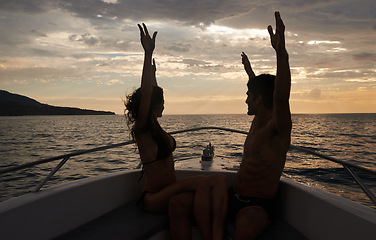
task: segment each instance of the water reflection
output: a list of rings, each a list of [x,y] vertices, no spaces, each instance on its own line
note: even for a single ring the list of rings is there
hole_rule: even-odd
[[[1,151],[0,156],[0,168],[13,166],[78,150],[86,149],[128,141],[129,133],[123,116],[32,116],[28,117],[1,117],[0,142]],[[376,114],[343,114],[325,115],[313,114],[311,115],[293,115],[292,144],[305,147],[336,158],[376,170],[376,151],[375,147]],[[333,163],[302,153],[291,151],[288,155],[284,175],[299,182],[341,195],[370,206],[368,199],[337,163]],[[110,150],[74,157],[47,183],[47,187],[63,182],[136,167],[140,161],[134,144]],[[204,147],[210,142],[216,147],[216,157],[237,165],[241,160],[245,135],[212,130],[198,131],[175,135],[177,142],[177,148],[174,154],[176,159],[183,159],[189,157],[199,158]],[[166,131],[172,131],[205,126],[213,126],[248,131],[253,117],[245,115],[186,115],[182,116],[170,115],[162,117],[161,124]],[[0,200],[32,190],[49,172],[58,163],[54,162],[0,177],[0,189],[6,189],[0,192]],[[361,175],[374,193],[376,183],[375,176]]]

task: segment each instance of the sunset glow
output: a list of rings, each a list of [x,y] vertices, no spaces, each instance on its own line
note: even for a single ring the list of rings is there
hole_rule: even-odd
[[[247,77],[242,65],[240,55],[243,50],[249,57],[256,74],[267,73],[275,74],[276,62],[274,51],[271,47],[267,28],[269,24],[275,28],[274,11],[279,10],[286,26],[286,45],[289,53],[292,78],[290,106],[293,113],[347,113],[376,112],[376,30],[375,19],[376,5],[370,0],[351,1],[345,0],[331,2],[290,0],[279,3],[272,1],[201,1],[197,3],[182,1],[166,2],[154,1],[100,0],[84,1],[16,0],[0,3],[0,29],[2,33],[0,40],[0,89],[27,96],[41,102],[52,105],[111,111],[122,114],[124,108],[122,99],[140,85],[143,57],[143,52],[140,44],[137,23],[146,23],[150,32],[158,31],[154,56],[157,64],[157,77],[159,85],[165,89],[165,114],[246,113],[245,97]]]

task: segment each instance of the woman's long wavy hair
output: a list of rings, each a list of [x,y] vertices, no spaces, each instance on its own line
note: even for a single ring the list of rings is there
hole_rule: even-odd
[[[167,135],[160,125],[158,121],[152,116],[154,111],[155,111],[156,107],[163,103],[163,89],[158,86],[153,86],[152,96],[151,99],[146,127],[145,131],[150,131],[153,138],[162,148],[160,151],[167,152],[172,152],[171,145],[170,147],[169,141],[170,141]],[[124,112],[126,117],[128,127],[130,131],[131,138],[135,141],[135,123],[138,117],[141,100],[141,88],[138,88],[131,94],[127,96],[124,102],[125,108]]]

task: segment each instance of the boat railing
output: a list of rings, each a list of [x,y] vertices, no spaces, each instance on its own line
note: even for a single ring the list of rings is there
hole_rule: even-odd
[[[0,169],[0,174],[3,174],[16,171],[27,168],[32,167],[37,165],[54,161],[61,160],[57,165],[36,187],[32,192],[38,192],[42,188],[45,183],[49,181],[58,170],[72,157],[90,153],[95,152],[102,151],[131,144],[135,141],[127,141],[121,143],[108,145],[85,150],[76,151],[71,153],[57,156],[49,158],[43,159],[20,165],[6,168],[4,169]],[[354,170],[355,169],[360,170],[364,172],[376,175],[376,171],[343,161],[336,158],[325,155],[307,148],[299,146],[291,145],[289,150],[295,150],[313,155],[342,165],[343,167],[357,183],[363,191],[376,206],[376,197],[363,182],[358,175]],[[249,134],[247,132],[228,128],[218,127],[200,127],[188,129],[169,132],[173,135],[176,134],[205,130],[218,130],[225,131],[242,134]]]

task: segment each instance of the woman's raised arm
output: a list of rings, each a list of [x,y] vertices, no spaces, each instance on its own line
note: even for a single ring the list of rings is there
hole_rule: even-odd
[[[158,32],[154,32],[152,37],[150,36],[147,28],[145,24],[138,25],[140,31],[140,35],[141,43],[143,47],[144,51],[144,61],[142,74],[141,81],[141,99],[139,111],[138,116],[135,127],[139,128],[143,128],[145,126],[148,116],[153,88],[153,76],[152,69],[153,71],[152,60],[152,55],[155,48],[155,41],[157,33]]]

